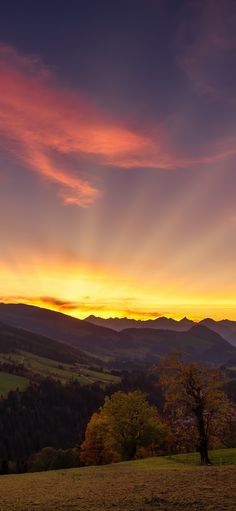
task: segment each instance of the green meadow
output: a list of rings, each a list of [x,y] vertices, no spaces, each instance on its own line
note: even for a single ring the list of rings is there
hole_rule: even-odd
[[[91,369],[91,368],[85,365],[79,365],[77,366],[59,362],[48,358],[39,356],[28,352],[19,351],[15,353],[0,353],[0,361],[24,366],[30,373],[39,375],[43,377],[52,377],[60,381],[64,384],[73,379],[78,380],[83,386],[97,382],[102,385],[109,384],[113,384],[119,382],[120,378],[106,371],[102,371],[95,367]],[[28,379],[3,372],[0,372],[0,395],[4,396],[11,390],[15,390],[18,386],[21,391],[26,388]]]
[[[9,391],[18,389],[22,391],[26,389],[28,385],[28,380],[25,378],[21,376],[15,375],[10,374],[6,372],[0,372],[0,397],[6,397]]]

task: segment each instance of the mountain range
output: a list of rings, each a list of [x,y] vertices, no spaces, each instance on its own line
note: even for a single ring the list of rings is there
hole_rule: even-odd
[[[191,320],[185,317],[179,321],[177,321],[171,318],[161,317],[151,320],[138,320],[126,318],[110,318],[106,319],[92,315],[90,315],[84,320],[96,325],[110,328],[119,331],[129,328],[146,328],[161,329],[179,331],[186,331],[196,324]]]
[[[150,324],[159,325],[158,328],[147,328],[147,322],[135,322],[136,328],[126,328],[119,331],[92,323],[87,320],[80,320],[67,315],[38,307],[20,304],[0,304],[0,322],[15,329],[12,335],[20,330],[21,337],[31,335],[31,339],[35,336],[41,336],[34,343],[40,351],[40,342],[43,350],[47,346],[60,351],[63,346],[75,350],[78,358],[83,355],[87,357],[94,357],[110,367],[127,368],[146,366],[158,361],[160,357],[178,349],[183,351],[190,359],[219,365],[226,364],[229,359],[236,359],[236,348],[212,328],[209,328],[209,322],[214,325],[219,323],[212,320],[205,320],[197,324],[185,318],[180,322],[166,318],[159,318]],[[226,322],[225,329],[228,333],[233,332],[231,322]],[[2,336],[0,328],[0,350]]]
[[[129,328],[136,328],[140,329],[147,328],[167,330],[172,330],[180,332],[188,331],[192,327],[195,325],[202,325],[212,330],[220,335],[236,347],[236,321],[224,320],[216,321],[210,318],[203,319],[198,323],[191,320],[185,317],[179,321],[175,320],[171,318],[161,317],[151,320],[138,320],[126,318],[110,318],[106,319],[90,315],[84,320],[96,325],[110,328],[119,331]]]

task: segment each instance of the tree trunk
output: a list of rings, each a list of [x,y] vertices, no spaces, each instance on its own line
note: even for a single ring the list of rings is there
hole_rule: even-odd
[[[8,474],[8,462],[7,460],[3,460],[1,466],[1,474]]]
[[[197,408],[198,413],[197,418],[198,423],[199,439],[199,449],[201,460],[201,464],[204,465],[210,465],[212,464],[209,458],[208,453],[208,440],[205,428],[204,418],[203,411],[203,407],[199,406],[198,410]]]
[[[201,465],[211,465],[211,462],[208,455],[208,448],[207,443],[205,438],[201,438],[200,440],[200,444],[199,449],[201,460]]]
[[[136,443],[132,443],[130,444],[126,444],[123,449],[123,453],[122,458],[124,460],[131,460],[135,458],[137,450],[137,445]]]

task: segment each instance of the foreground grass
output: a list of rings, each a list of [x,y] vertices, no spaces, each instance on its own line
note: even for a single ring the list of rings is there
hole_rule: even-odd
[[[195,453],[182,454],[167,456],[152,457],[130,462],[126,462],[126,465],[130,464],[134,470],[138,469],[145,470],[151,470],[149,469],[158,470],[164,468],[179,470],[183,470],[185,464],[185,468],[192,468],[192,466],[199,467],[200,463],[200,458],[198,453],[194,452]],[[213,450],[209,452],[210,459],[214,466],[232,465],[236,465],[236,448],[232,448],[230,449],[225,449]]]
[[[120,463],[103,467],[93,467],[0,477],[0,511],[91,511],[113,510],[120,511],[189,511],[234,511],[236,507],[236,471],[234,465],[207,467],[194,466],[193,462],[195,458],[191,455],[185,457],[181,456],[151,458],[132,462]],[[218,461],[224,456],[225,462],[232,460],[235,465],[236,455],[236,450],[215,451],[212,455]]]
[[[210,451],[210,459],[213,464],[221,466],[224,465],[236,465],[236,449],[220,449],[218,450]],[[167,458],[171,461],[183,464],[199,465],[199,453],[191,453],[189,454],[183,454],[174,456],[170,456]]]

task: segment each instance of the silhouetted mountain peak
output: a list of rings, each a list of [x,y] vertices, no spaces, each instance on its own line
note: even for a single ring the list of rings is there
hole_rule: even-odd
[[[188,332],[198,336],[200,337],[204,337],[207,341],[207,338],[211,338],[224,340],[218,333],[213,330],[211,330],[208,326],[201,324],[195,324]]]
[[[191,326],[192,325],[197,324],[192,320],[191,320],[185,316],[186,317],[184,317],[177,323],[184,325],[189,325],[190,328]]]
[[[200,324],[204,324],[202,325],[207,324],[214,324],[218,322],[211,318],[205,318],[198,323]]]

